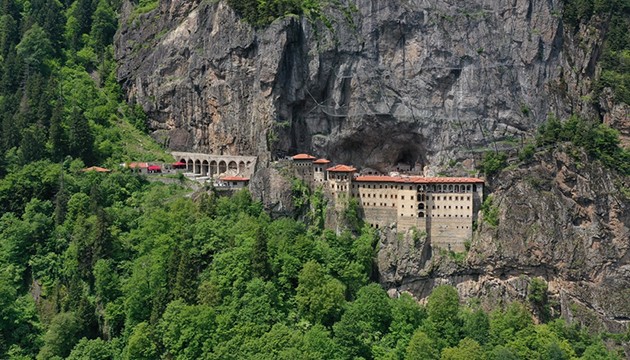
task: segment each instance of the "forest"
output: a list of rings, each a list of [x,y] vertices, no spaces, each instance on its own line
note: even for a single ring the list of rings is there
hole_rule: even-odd
[[[424,305],[406,294],[392,300],[379,285],[373,262],[379,238],[351,211],[345,212],[346,231],[337,234],[322,227],[327,205],[320,192],[296,191],[295,200],[303,210],[297,217],[272,219],[246,190],[226,198],[209,188],[191,197],[186,187],[153,182],[118,168],[120,161],[168,159],[167,154],[146,135],[146,116],[138,105],[125,103],[116,76],[112,39],[118,27],[120,0],[2,0],[0,10],[0,242],[0,359],[484,359],[623,359],[616,343],[629,340],[630,334],[597,334],[552,316],[545,281],[533,281],[528,301],[485,312],[477,300],[463,301],[452,286],[437,286]],[[251,2],[229,1],[247,20],[260,27],[285,14],[318,14],[320,2],[263,1]],[[84,167],[97,164],[116,169],[110,173],[83,172]],[[156,2],[139,1],[138,11],[155,8]]]

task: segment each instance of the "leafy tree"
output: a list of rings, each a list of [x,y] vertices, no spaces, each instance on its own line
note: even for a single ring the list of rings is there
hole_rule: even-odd
[[[345,302],[344,294],[345,288],[341,282],[333,278],[327,274],[321,265],[314,261],[309,261],[304,266],[299,276],[297,291],[295,299],[299,309],[303,316],[313,323],[320,323],[326,325],[332,325],[339,318],[343,306]]]
[[[82,327],[80,321],[74,313],[70,312],[58,313],[52,320],[47,332],[44,336],[44,345],[37,356],[38,360],[50,359],[56,356],[61,357],[67,357],[76,343],[80,339],[78,338]]]
[[[347,357],[355,357],[360,356],[367,359],[371,358],[371,349],[380,339],[383,334],[385,334],[391,323],[391,305],[388,297],[384,290],[376,284],[370,284],[360,289],[357,295],[357,299],[348,305],[346,311],[342,316],[340,321],[336,323],[333,327],[334,332],[339,343],[344,348]]]
[[[484,352],[481,346],[474,340],[467,338],[463,338],[459,343],[457,347],[452,347],[443,349],[440,359],[443,360],[484,360],[485,356]]]
[[[528,300],[532,305],[541,320],[546,322],[550,318],[547,292],[548,288],[547,284],[544,280],[537,278],[533,278],[528,286]]]
[[[202,354],[212,346],[212,336],[215,325],[215,316],[213,311],[209,307],[202,305],[195,305],[191,306],[187,305],[181,300],[176,300],[168,305],[158,326],[158,330],[167,355],[168,356],[187,359],[197,359],[202,358]]]
[[[458,343],[460,338],[461,320],[459,316],[459,297],[457,291],[454,287],[446,285],[442,285],[433,289],[433,290],[427,301],[427,312],[428,316],[424,325],[425,331],[436,344],[438,349],[442,349],[448,346],[453,346]]]
[[[488,315],[482,310],[478,308],[474,309],[466,309],[461,311],[462,325],[462,335],[482,345],[485,345],[489,339],[489,334],[490,324]]]
[[[158,357],[157,346],[154,341],[154,336],[150,327],[147,323],[143,322],[138,324],[134,327],[127,343],[127,345],[123,352],[123,359],[128,360],[150,360]]]
[[[116,355],[116,351],[114,348],[112,343],[99,339],[92,339],[82,338],[75,346],[66,360],[81,360],[85,359],[96,360],[113,360]]]
[[[438,359],[439,352],[435,344],[423,330],[419,329],[414,332],[414,333],[407,347],[406,351],[405,360],[431,360]]]

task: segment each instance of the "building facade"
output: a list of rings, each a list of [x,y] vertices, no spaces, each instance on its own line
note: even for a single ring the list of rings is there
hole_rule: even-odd
[[[335,207],[339,209],[348,204],[344,199],[354,198],[361,207],[365,222],[376,228],[381,228],[394,225],[400,232],[414,228],[425,232],[432,246],[458,251],[464,251],[466,241],[472,238],[473,224],[477,219],[477,213],[483,199],[483,180],[470,177],[430,177],[399,175],[394,176],[378,175],[358,175],[355,168],[347,165],[338,165],[322,170],[329,161],[316,164],[315,158],[311,156],[310,163],[312,170],[305,170],[304,160],[294,160],[299,162],[297,174],[307,182],[313,184],[325,184],[324,189],[335,203]],[[305,154],[300,154],[303,159]]]

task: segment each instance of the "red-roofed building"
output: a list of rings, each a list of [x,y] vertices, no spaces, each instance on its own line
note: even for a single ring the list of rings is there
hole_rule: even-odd
[[[217,182],[217,186],[219,189],[224,188],[231,189],[229,190],[236,189],[241,189],[247,187],[250,179],[245,177],[231,176],[225,176],[220,178]]]
[[[311,161],[311,162],[317,158],[313,156],[308,154],[302,153],[300,154],[295,155],[291,158],[294,160],[301,161]]]
[[[333,167],[327,169],[328,172],[332,172],[349,173],[353,173],[357,171],[357,169],[353,167],[341,164],[340,164]]]
[[[341,164],[327,168],[331,161],[325,159],[317,159],[307,154],[299,154],[293,157],[293,161],[296,166],[298,176],[310,184],[325,184],[325,192],[330,196],[337,210],[342,210],[348,203],[348,199],[355,198],[361,208],[365,222],[377,228],[395,226],[398,231],[406,231],[413,229],[426,233],[431,246],[445,248],[457,251],[465,251],[464,243],[472,237],[472,223],[477,220],[477,214],[483,198],[483,179],[472,177],[426,177],[414,175],[374,175],[372,171],[365,171],[367,175],[359,175],[355,167]]]
[[[323,159],[318,159],[313,162],[314,173],[313,176],[315,182],[317,183],[321,183],[327,180],[327,176],[326,167],[330,162],[329,160],[325,159],[321,158]]]
[[[90,167],[89,167],[82,170],[84,172],[90,172],[90,171],[94,172],[107,173],[111,172],[111,170],[105,168],[94,166]]]
[[[298,174],[304,180],[309,182],[313,180],[313,175],[314,171],[313,162],[317,158],[309,154],[301,153],[303,154],[298,154],[292,157],[295,166]]]

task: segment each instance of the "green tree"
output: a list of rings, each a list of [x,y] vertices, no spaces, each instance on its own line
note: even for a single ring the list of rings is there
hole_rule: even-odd
[[[381,338],[386,332],[390,325],[392,317],[390,300],[384,290],[376,284],[370,284],[360,289],[357,295],[357,299],[348,305],[346,310],[339,321],[333,327],[337,340],[346,353],[345,355],[350,358],[356,357],[371,358],[371,348],[382,339]]]
[[[71,110],[69,117],[69,150],[71,155],[82,159],[85,163],[90,164],[93,160],[93,145],[94,139],[87,119],[78,107],[74,106]]]
[[[411,338],[406,350],[405,360],[434,360],[439,358],[439,352],[435,343],[431,340],[427,334],[420,329],[416,330]]]
[[[47,332],[43,337],[44,345],[37,356],[38,360],[50,359],[56,357],[67,357],[70,353],[72,349],[78,341],[82,326],[80,321],[74,313],[70,312],[58,313],[52,320]]]
[[[91,38],[94,43],[94,47],[98,54],[102,54],[106,47],[112,43],[113,37],[116,31],[117,25],[116,15],[110,6],[108,0],[100,0],[94,13],[90,35]]]
[[[433,289],[432,294],[428,297],[427,306],[427,312],[428,316],[424,326],[425,331],[436,344],[439,350],[449,346],[454,346],[460,341],[461,321],[459,314],[459,297],[457,291],[454,287],[446,285],[442,285]]]
[[[340,316],[345,300],[344,296],[345,288],[341,282],[333,278],[327,274],[321,265],[314,261],[309,261],[304,266],[299,276],[297,291],[295,298],[299,310],[303,317],[314,323],[320,323],[326,325],[332,325]]]
[[[182,300],[176,300],[168,305],[158,326],[158,331],[165,349],[167,356],[175,357],[185,359],[197,359],[202,358],[202,354],[212,344],[211,340],[215,326],[215,315],[211,308],[203,305],[186,305]]]
[[[481,346],[474,340],[467,338],[463,338],[459,343],[457,347],[452,347],[443,349],[440,359],[443,360],[485,360],[485,355],[483,350]]]
[[[95,360],[114,360],[116,353],[112,343],[101,339],[92,339],[82,338],[75,346],[66,360],[82,360],[86,359]]]
[[[38,24],[34,24],[24,35],[16,48],[18,54],[23,60],[26,66],[29,71],[36,71],[43,72],[47,71],[47,62],[52,58],[54,51],[51,43],[46,33]]]
[[[150,360],[158,358],[157,346],[154,341],[154,337],[152,329],[147,323],[143,322],[136,325],[133,329],[123,353],[123,359],[128,360]]]

